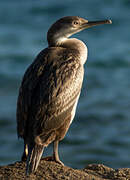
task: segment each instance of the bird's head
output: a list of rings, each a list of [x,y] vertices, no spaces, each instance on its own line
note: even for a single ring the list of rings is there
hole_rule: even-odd
[[[113,22],[110,20],[94,21],[89,21],[85,19],[81,18],[77,16],[67,16],[60,19],[53,24],[48,31],[47,36],[47,38],[49,46],[56,46],[61,43],[62,43],[62,41],[66,39],[72,35],[85,29],[90,27],[102,24],[110,24]]]

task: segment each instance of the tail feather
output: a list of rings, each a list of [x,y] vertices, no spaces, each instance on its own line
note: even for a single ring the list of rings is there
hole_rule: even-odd
[[[27,160],[26,169],[26,175],[28,175],[36,171],[40,161],[44,148],[43,146],[39,145],[34,144],[36,145],[32,146],[29,145],[29,152]]]

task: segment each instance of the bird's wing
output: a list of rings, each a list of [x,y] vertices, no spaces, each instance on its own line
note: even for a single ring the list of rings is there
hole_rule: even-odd
[[[22,120],[23,126],[22,130],[18,131],[18,133],[24,131],[29,125],[29,129],[34,130],[33,135],[36,136],[42,133],[43,130],[47,132],[57,128],[61,126],[64,122],[65,117],[71,113],[74,103],[75,105],[76,97],[79,95],[82,83],[83,75],[83,67],[79,64],[78,53],[75,51],[67,51],[62,48],[49,48],[44,51],[38,56],[34,62],[28,69],[24,76],[19,95],[18,102],[17,116],[19,127]]]
[[[31,112],[31,102],[34,94],[35,97],[34,91],[35,92],[36,85],[40,82],[40,78],[45,65],[47,60],[47,58],[44,58],[45,55],[47,51],[47,49],[41,51],[38,55],[34,61],[28,68],[25,73],[20,87],[19,92],[17,103],[17,110],[16,114],[17,124],[17,131],[18,137],[20,137],[24,138],[26,135],[26,130],[28,129],[29,119]]]

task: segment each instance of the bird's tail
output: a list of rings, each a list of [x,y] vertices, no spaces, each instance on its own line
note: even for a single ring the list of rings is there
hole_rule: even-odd
[[[29,145],[28,150],[29,150],[28,155],[26,167],[26,175],[28,175],[36,171],[40,161],[44,148],[45,147],[40,145],[34,144],[36,145]]]

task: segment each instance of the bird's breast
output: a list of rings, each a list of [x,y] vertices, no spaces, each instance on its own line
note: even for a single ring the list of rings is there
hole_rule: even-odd
[[[88,51],[87,47],[84,42],[78,39],[74,38],[69,38],[71,39],[67,39],[62,46],[69,49],[74,49],[78,51],[78,56],[81,64],[84,65],[87,59]]]
[[[79,42],[79,47],[78,47],[80,55],[80,60],[82,65],[84,65],[87,59],[88,51],[87,46],[83,43],[85,42],[83,42],[79,40],[77,40],[81,42]]]

